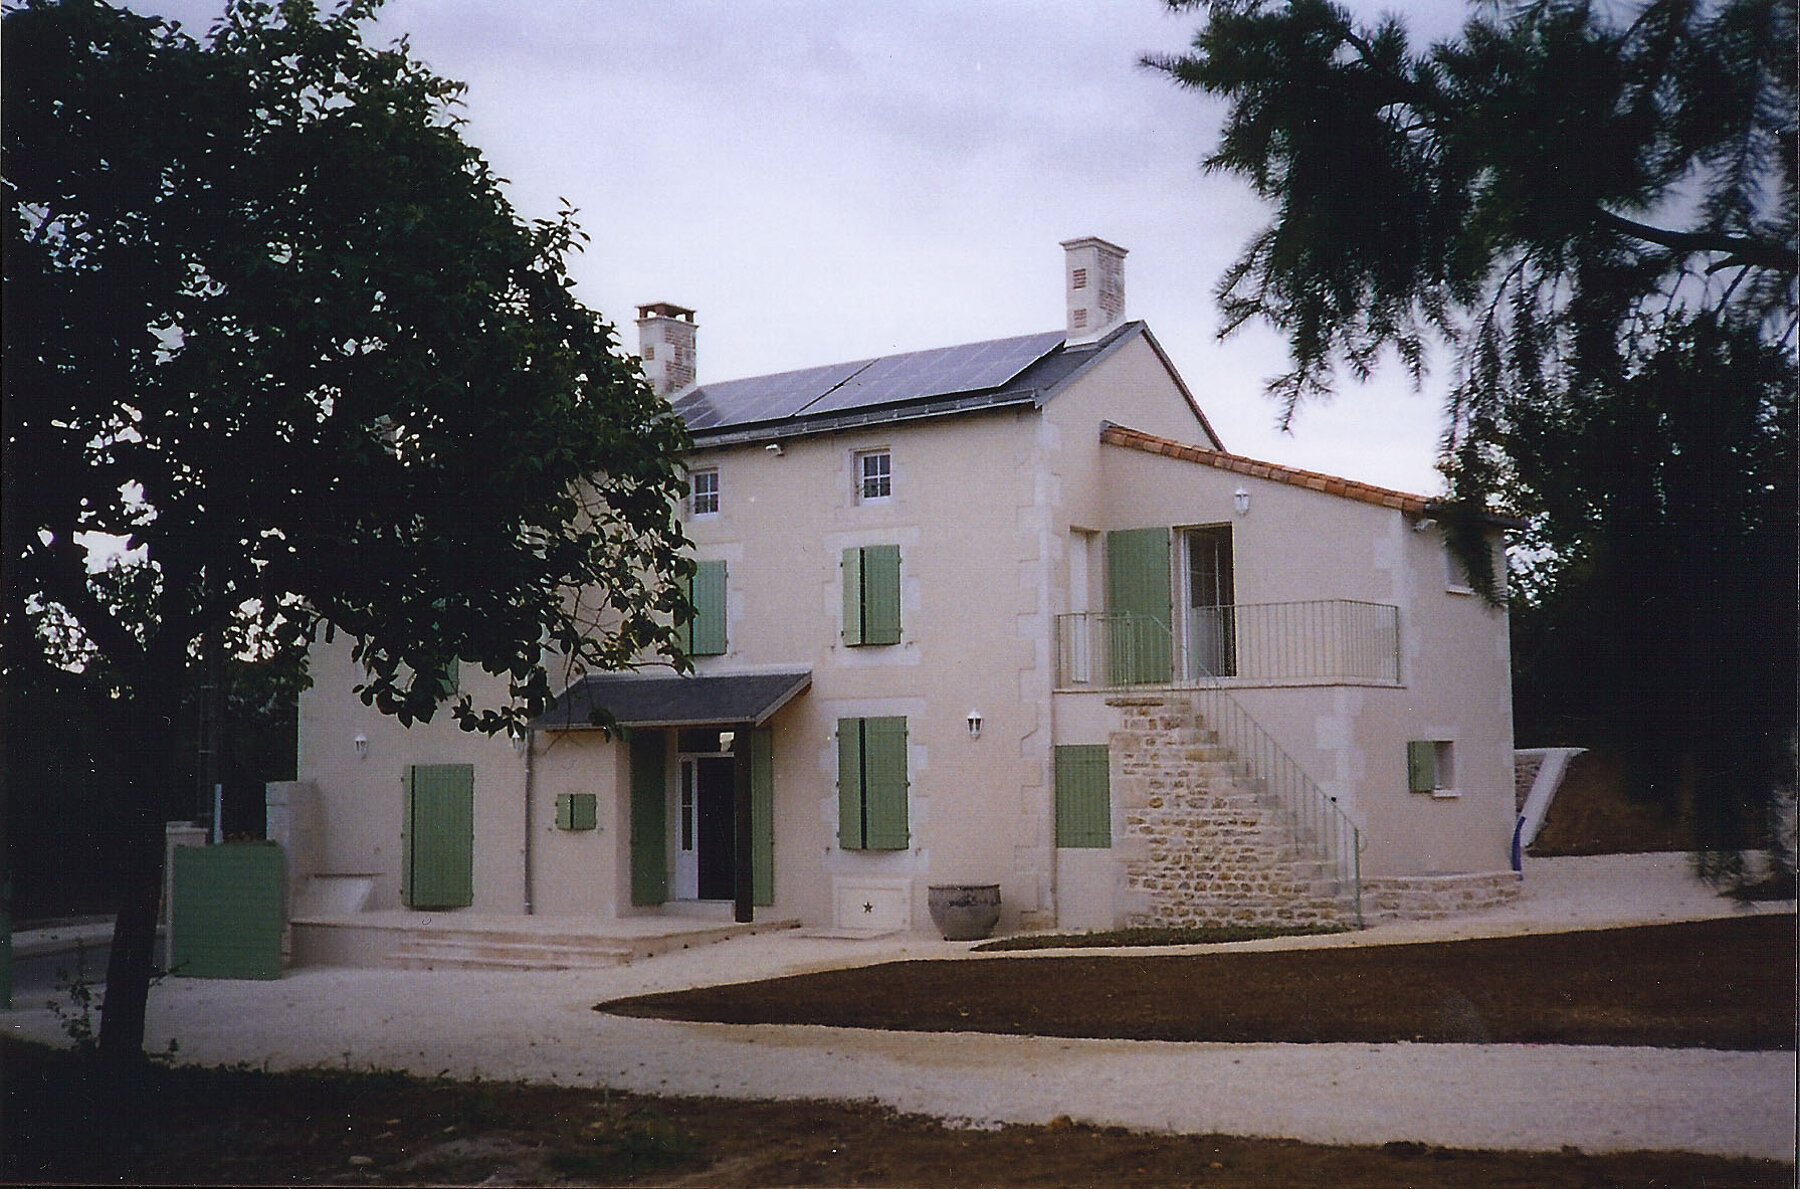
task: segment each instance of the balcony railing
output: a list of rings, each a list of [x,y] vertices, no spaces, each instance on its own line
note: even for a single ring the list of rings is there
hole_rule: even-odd
[[[1101,688],[1153,684],[1204,684],[1214,678],[1234,678],[1246,683],[1399,684],[1399,632],[1397,607],[1351,600],[1318,600],[1290,603],[1230,605],[1187,609],[1175,631],[1150,617],[1125,613],[1082,613],[1057,616],[1058,688]]]

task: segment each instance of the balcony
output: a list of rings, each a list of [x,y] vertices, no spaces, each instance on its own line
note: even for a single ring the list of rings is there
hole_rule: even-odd
[[[1057,688],[1065,690],[1114,688],[1144,685],[1212,685],[1223,679],[1237,685],[1400,685],[1398,608],[1388,605],[1336,599],[1283,603],[1230,605],[1187,609],[1174,629],[1153,618],[1125,613],[1078,613],[1057,616]]]

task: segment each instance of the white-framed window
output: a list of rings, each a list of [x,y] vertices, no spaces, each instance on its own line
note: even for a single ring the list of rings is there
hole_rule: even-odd
[[[720,489],[719,474],[716,469],[693,471],[690,477],[690,511],[692,515],[699,516],[716,514],[720,508]]]
[[[1418,793],[1428,793],[1437,797],[1456,797],[1456,767],[1454,742],[1446,740],[1416,740],[1408,743],[1407,761],[1409,790]]]
[[[1442,550],[1445,570],[1445,588],[1449,593],[1468,594],[1474,593],[1464,565],[1455,552],[1446,536]]]
[[[884,501],[892,496],[892,474],[891,453],[886,449],[858,452],[855,457],[855,472],[857,479],[857,497],[859,502]]]

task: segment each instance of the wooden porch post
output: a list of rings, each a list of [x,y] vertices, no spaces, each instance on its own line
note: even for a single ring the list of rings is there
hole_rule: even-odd
[[[734,921],[747,924],[754,920],[754,890],[752,816],[752,748],[753,724],[743,723],[733,728],[734,888]]]

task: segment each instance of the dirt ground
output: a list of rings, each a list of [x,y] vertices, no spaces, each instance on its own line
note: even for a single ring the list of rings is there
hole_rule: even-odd
[[[971,1131],[865,1104],[646,1097],[607,1091],[332,1070],[288,1074],[153,1065],[123,1090],[98,1081],[90,1065],[70,1053],[0,1041],[0,1183],[870,1185],[1547,1186],[1790,1186],[1792,1164],[1661,1153],[1549,1154],[1460,1151],[1413,1144],[1349,1147],[1213,1136],[1166,1136],[1068,1123]],[[605,1009],[663,1016],[855,1023],[890,1028],[1255,1040],[1400,1039],[1512,1039],[1792,1049],[1795,1000],[1793,914],[1595,932],[1397,946],[1192,956],[1026,957],[893,965],[616,1002]]]
[[[1423,944],[1212,954],[1048,957],[903,962],[618,1000],[599,1005],[604,1012],[672,1019],[1156,1040],[1251,1042],[1442,1042],[1587,1044],[1770,1050],[1795,1048],[1795,917],[1781,914],[1621,929]]]
[[[1589,1155],[1459,1151],[1414,1144],[1344,1147],[1214,1136],[1164,1136],[1071,1124],[970,1131],[864,1104],[660,1098],[556,1087],[423,1079],[394,1074],[324,1071],[294,1074],[151,1067],[138,1084],[112,1101],[73,1054],[0,1040],[4,1093],[0,1178],[7,1183],[618,1185],[1220,1186],[1443,1187],[1774,1187],[1792,1184],[1792,1164],[1659,1153]]]
[[[1682,812],[1632,800],[1624,791],[1623,766],[1618,757],[1592,749],[1573,757],[1551,804],[1541,830],[1528,852],[1535,856],[1562,856],[1687,850],[1692,844],[1692,829]]]

